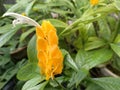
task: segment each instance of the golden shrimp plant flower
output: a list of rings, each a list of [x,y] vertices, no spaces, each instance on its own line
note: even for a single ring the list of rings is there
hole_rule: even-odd
[[[91,5],[93,5],[93,6],[98,4],[99,2],[99,0],[90,0]]]
[[[42,25],[41,26],[35,21],[34,20],[22,15],[16,13],[11,12],[7,13],[6,13],[2,16],[12,16],[16,18],[17,19],[13,20],[13,25],[26,23],[28,24],[36,27],[36,32],[37,40],[36,45],[38,61],[38,65],[40,68],[41,75],[42,74],[46,76],[46,80],[49,80],[51,77],[53,80],[54,76],[54,75],[61,74],[63,67],[63,58],[62,53],[59,48],[58,43],[58,39],[55,27],[48,21],[43,21]]]
[[[38,55],[37,53],[38,61],[39,61],[38,64],[41,70],[41,73],[45,75],[46,76],[46,80],[50,80],[49,79],[54,77],[54,75],[59,74],[62,72],[63,64],[63,57],[61,52],[58,46],[58,38],[56,32],[56,30],[52,24],[48,21],[43,21],[42,26],[38,26],[36,27],[37,41],[37,49]]]

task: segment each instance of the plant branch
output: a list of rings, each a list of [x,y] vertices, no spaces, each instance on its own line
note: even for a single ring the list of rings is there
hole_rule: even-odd
[[[107,68],[106,67],[102,67],[101,70],[102,74],[106,76],[110,76],[118,78],[119,76],[115,74]]]

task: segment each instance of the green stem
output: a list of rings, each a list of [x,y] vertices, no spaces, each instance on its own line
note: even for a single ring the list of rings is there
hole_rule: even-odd
[[[93,22],[94,29],[97,37],[99,37],[99,32],[98,34],[99,28],[98,21],[94,21],[96,22]]]

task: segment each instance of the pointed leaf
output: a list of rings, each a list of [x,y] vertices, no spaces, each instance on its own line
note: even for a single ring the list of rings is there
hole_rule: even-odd
[[[20,38],[20,42],[21,42],[30,34],[34,31],[35,31],[35,28],[31,28],[31,29],[23,33],[22,34]]]
[[[103,46],[106,44],[104,40],[94,37],[90,37],[92,38],[88,38],[88,41],[85,45],[85,50],[90,50],[102,47]],[[90,42],[89,39],[92,39]]]
[[[11,30],[12,30],[13,25],[11,24],[7,24],[7,25],[0,27],[0,34],[8,32]]]
[[[62,54],[63,53],[65,57],[65,61],[64,59],[66,65],[70,67],[76,71],[78,71],[78,68],[76,64],[70,55],[66,50],[62,50]]]
[[[88,75],[88,70],[82,69],[82,68],[77,72],[73,72],[72,76],[70,80],[70,84],[69,82],[68,87],[73,87],[71,86],[76,85],[76,87],[80,84],[83,79]]]
[[[114,44],[110,44],[111,47],[116,54],[120,57],[120,45]]]
[[[120,10],[120,1],[119,0],[115,0],[115,5],[118,10]]]
[[[37,64],[32,63],[28,63],[28,64],[24,66],[18,71],[17,76],[18,79],[21,80],[25,81],[33,78],[37,76],[40,76],[39,70],[39,66],[38,68]]]
[[[66,28],[68,25],[62,21],[61,21],[57,19],[48,19],[55,27],[62,28]]]
[[[28,44],[27,52],[29,61],[35,63],[37,63],[38,60],[37,57],[36,44],[36,35],[35,37],[34,35]]]
[[[36,77],[35,77],[29,80],[23,85],[22,90],[28,90],[28,89],[33,87],[37,85],[39,83],[44,80],[44,78],[40,76]]]
[[[75,60],[76,63],[79,68],[81,68],[85,63],[86,65],[86,57],[88,57],[88,53],[84,50],[80,49],[77,54]]]
[[[100,64],[105,63],[105,62],[110,60],[112,58],[113,52],[111,50],[107,49],[103,48],[105,49],[100,49],[88,52],[88,57],[86,57],[86,60],[85,65],[82,66],[83,68],[90,69]]]
[[[6,33],[1,36],[0,37],[0,47],[2,47],[5,43],[11,39],[11,38],[17,31],[18,30],[20,29],[21,25],[17,26],[13,28],[14,27],[9,28],[10,31]]]
[[[102,78],[95,78],[91,79],[92,81],[93,82],[98,85],[105,89],[106,90],[120,90],[120,84],[119,86],[120,80],[120,78],[109,77],[106,77]]]
[[[39,84],[39,85],[32,87],[28,89],[25,90],[44,90],[45,86],[47,85],[48,81],[46,81],[44,82]]]

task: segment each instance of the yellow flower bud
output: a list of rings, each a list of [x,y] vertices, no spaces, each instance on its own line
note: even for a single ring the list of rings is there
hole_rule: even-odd
[[[93,6],[98,4],[99,2],[99,0],[90,0],[91,5],[93,5]]]

